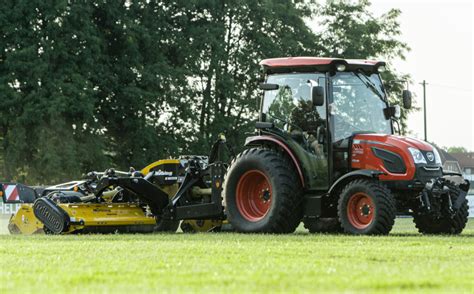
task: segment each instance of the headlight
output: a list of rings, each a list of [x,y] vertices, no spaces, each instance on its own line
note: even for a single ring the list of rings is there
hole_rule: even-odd
[[[338,64],[336,67],[337,71],[340,71],[341,72],[345,70],[346,69],[346,65],[344,64]]]
[[[433,147],[433,151],[435,158],[435,163],[441,165],[442,165],[441,158],[439,153],[436,148]]]
[[[419,150],[415,148],[409,147],[408,149],[410,152],[414,160],[415,164],[422,163],[427,164],[426,160],[420,150]]]

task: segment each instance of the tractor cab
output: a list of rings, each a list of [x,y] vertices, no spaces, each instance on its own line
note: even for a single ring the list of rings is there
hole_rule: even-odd
[[[377,134],[392,135],[394,129],[392,121],[400,112],[399,107],[391,107],[388,103],[382,81],[379,74],[386,67],[383,62],[321,58],[282,58],[265,60],[261,63],[266,74],[266,82],[260,86],[266,89],[261,103],[260,128],[261,133],[285,137],[294,140],[298,145],[290,143],[300,153],[305,153],[312,163],[306,168],[313,169],[318,176],[309,181],[309,185],[316,190],[327,190],[330,185],[341,176],[351,170],[349,157],[352,140],[356,134]]]

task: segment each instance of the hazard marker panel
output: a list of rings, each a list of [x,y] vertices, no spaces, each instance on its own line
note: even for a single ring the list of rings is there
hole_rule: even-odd
[[[16,185],[5,185],[4,183],[3,188],[5,195],[5,199],[8,201],[19,201],[20,199],[18,189]]]

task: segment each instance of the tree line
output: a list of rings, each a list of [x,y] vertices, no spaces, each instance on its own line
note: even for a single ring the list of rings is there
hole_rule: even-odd
[[[155,160],[179,154],[207,154],[216,135],[225,130],[231,145],[241,146],[247,133],[253,130],[257,111],[256,99],[260,94],[256,86],[261,79],[260,59],[287,56],[321,56],[351,58],[379,58],[387,61],[403,56],[410,48],[400,40],[399,10],[393,9],[380,16],[371,13],[369,1],[350,2],[332,1],[322,4],[312,0],[250,0],[124,1],[110,0],[71,1],[63,0],[5,0],[0,5],[0,179],[33,183],[52,183],[75,178],[90,170],[102,170],[108,167],[127,169],[130,165],[140,168]],[[392,69],[383,75],[391,98],[398,103],[405,76]]]

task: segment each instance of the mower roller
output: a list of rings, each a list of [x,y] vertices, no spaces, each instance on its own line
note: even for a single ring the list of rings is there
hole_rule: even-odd
[[[117,172],[112,169],[100,174],[91,172],[87,180],[38,190],[18,185],[24,196],[18,200],[25,202],[19,212],[11,218],[11,232],[31,233],[40,230],[62,234],[123,228],[126,232],[153,231],[176,231],[180,223],[183,231],[218,231],[226,221],[234,231],[248,233],[292,233],[302,221],[310,232],[344,232],[350,234],[389,234],[397,214],[410,213],[419,232],[429,234],[460,234],[465,227],[468,215],[467,194],[469,183],[461,175],[444,172],[437,149],[427,142],[399,135],[400,103],[406,109],[411,108],[411,93],[407,89],[402,92],[402,102],[390,106],[380,74],[385,68],[385,63],[381,61],[307,57],[265,59],[261,62],[264,80],[260,87],[263,91],[255,134],[246,138],[243,152],[235,156],[222,135],[213,146],[209,156],[182,156],[175,160],[155,162],[140,171]],[[230,152],[231,162],[223,160],[226,148]],[[11,200],[5,191],[0,191],[7,200]],[[11,196],[12,187],[6,186]]]

